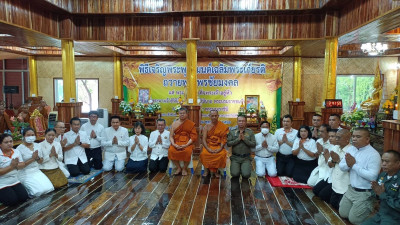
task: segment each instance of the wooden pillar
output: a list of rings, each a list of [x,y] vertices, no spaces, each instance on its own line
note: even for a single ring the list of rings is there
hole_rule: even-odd
[[[29,97],[34,97],[38,96],[38,84],[37,67],[37,61],[35,56],[29,56]]]
[[[75,73],[75,68],[74,49],[74,45],[73,40],[61,40],[62,50],[62,62],[63,82],[63,86],[64,102],[67,103],[71,102],[71,98],[75,99],[76,102],[76,94]]]
[[[336,37],[332,38],[328,38],[326,41],[325,55],[324,70],[324,77],[323,92],[321,97],[319,100],[321,101],[316,105],[320,106],[315,110],[320,113],[320,107],[322,107],[325,100],[326,99],[335,99],[336,89],[336,71],[337,65],[338,43],[338,39],[339,38]]]
[[[122,92],[122,75],[121,58],[117,56],[114,56],[114,94],[114,98],[119,99],[123,99]]]
[[[190,105],[197,105],[197,44],[198,38],[195,38],[191,39],[182,39],[186,41],[186,50],[187,82],[187,101],[186,103]]]
[[[301,92],[302,84],[301,86],[302,70],[302,64],[301,51],[300,46],[296,45],[294,49],[295,53],[294,62],[294,68],[293,87],[293,102],[300,101],[301,99]]]

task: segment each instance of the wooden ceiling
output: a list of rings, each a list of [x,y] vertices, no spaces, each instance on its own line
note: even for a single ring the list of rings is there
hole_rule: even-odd
[[[138,1],[126,0],[84,0],[32,0],[28,3],[23,0],[0,0],[0,57],[4,58],[5,54],[61,56],[61,38],[74,39],[76,56],[110,56],[117,55],[131,57],[185,57],[186,45],[183,38],[198,37],[198,57],[294,57],[294,46],[300,46],[302,57],[324,57],[325,45],[325,38],[339,35],[339,57],[367,57],[360,49],[361,43],[374,42],[383,42],[389,44],[389,50],[385,52],[384,56],[400,56],[400,1],[380,0],[305,0],[289,1],[267,0],[231,0],[227,1],[217,0],[208,1],[204,0],[194,1],[199,4],[191,5],[192,0],[171,1],[167,0]],[[10,37],[2,36],[9,33]]]

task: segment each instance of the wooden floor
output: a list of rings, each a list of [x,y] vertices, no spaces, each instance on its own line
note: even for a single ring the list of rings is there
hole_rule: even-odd
[[[71,186],[31,200],[17,207],[12,208],[0,206],[0,224],[107,224],[200,224],[336,224],[349,224],[347,221],[342,221],[330,207],[313,195],[312,190],[285,188],[273,188],[266,180],[253,178],[245,182],[227,178],[219,179],[201,178],[201,164],[195,159],[194,164],[196,169],[193,176],[170,176],[164,173],[148,174],[131,174],[104,172],[85,184]]]

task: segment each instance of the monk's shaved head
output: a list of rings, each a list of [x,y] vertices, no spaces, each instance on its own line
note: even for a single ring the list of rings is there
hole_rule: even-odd
[[[212,110],[211,109],[209,114],[211,115],[213,112],[217,114],[218,115],[219,114],[217,110],[213,109]]]

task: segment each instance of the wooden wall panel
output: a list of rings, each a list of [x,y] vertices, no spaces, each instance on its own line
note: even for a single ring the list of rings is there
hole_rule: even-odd
[[[182,17],[124,17],[110,16],[108,17],[99,17],[83,18],[85,17],[74,18],[75,29],[74,34],[74,40],[96,40],[119,41],[173,41],[182,39],[182,27],[183,21]]]
[[[373,19],[386,13],[392,10],[400,7],[400,1],[386,0],[353,0],[348,3],[345,8],[343,6],[340,12],[339,27],[339,34],[343,34],[348,32],[368,22]]]
[[[56,6],[73,13],[86,13],[99,14],[104,13],[108,14],[119,13],[135,13],[172,12],[181,12],[204,11],[217,11],[240,10],[287,10],[310,9],[315,9],[323,6],[330,0],[293,0],[289,1],[275,0],[249,0],[247,1],[239,0],[159,0],[149,1],[117,0],[65,0],[44,0]]]
[[[23,96],[22,91],[23,93],[22,84],[22,79],[21,72],[5,72],[5,81],[4,85],[9,86],[18,86],[19,88],[19,93],[17,94],[5,94],[7,99],[7,106],[9,106],[11,102],[11,96],[12,98],[12,103],[15,108],[18,108],[22,103]]]
[[[284,16],[246,16],[224,17],[201,17],[200,20],[201,24],[200,37],[203,40],[237,40],[260,39],[294,39],[317,38],[322,38],[324,34],[324,15],[315,14],[317,15],[291,15],[283,17]]]

